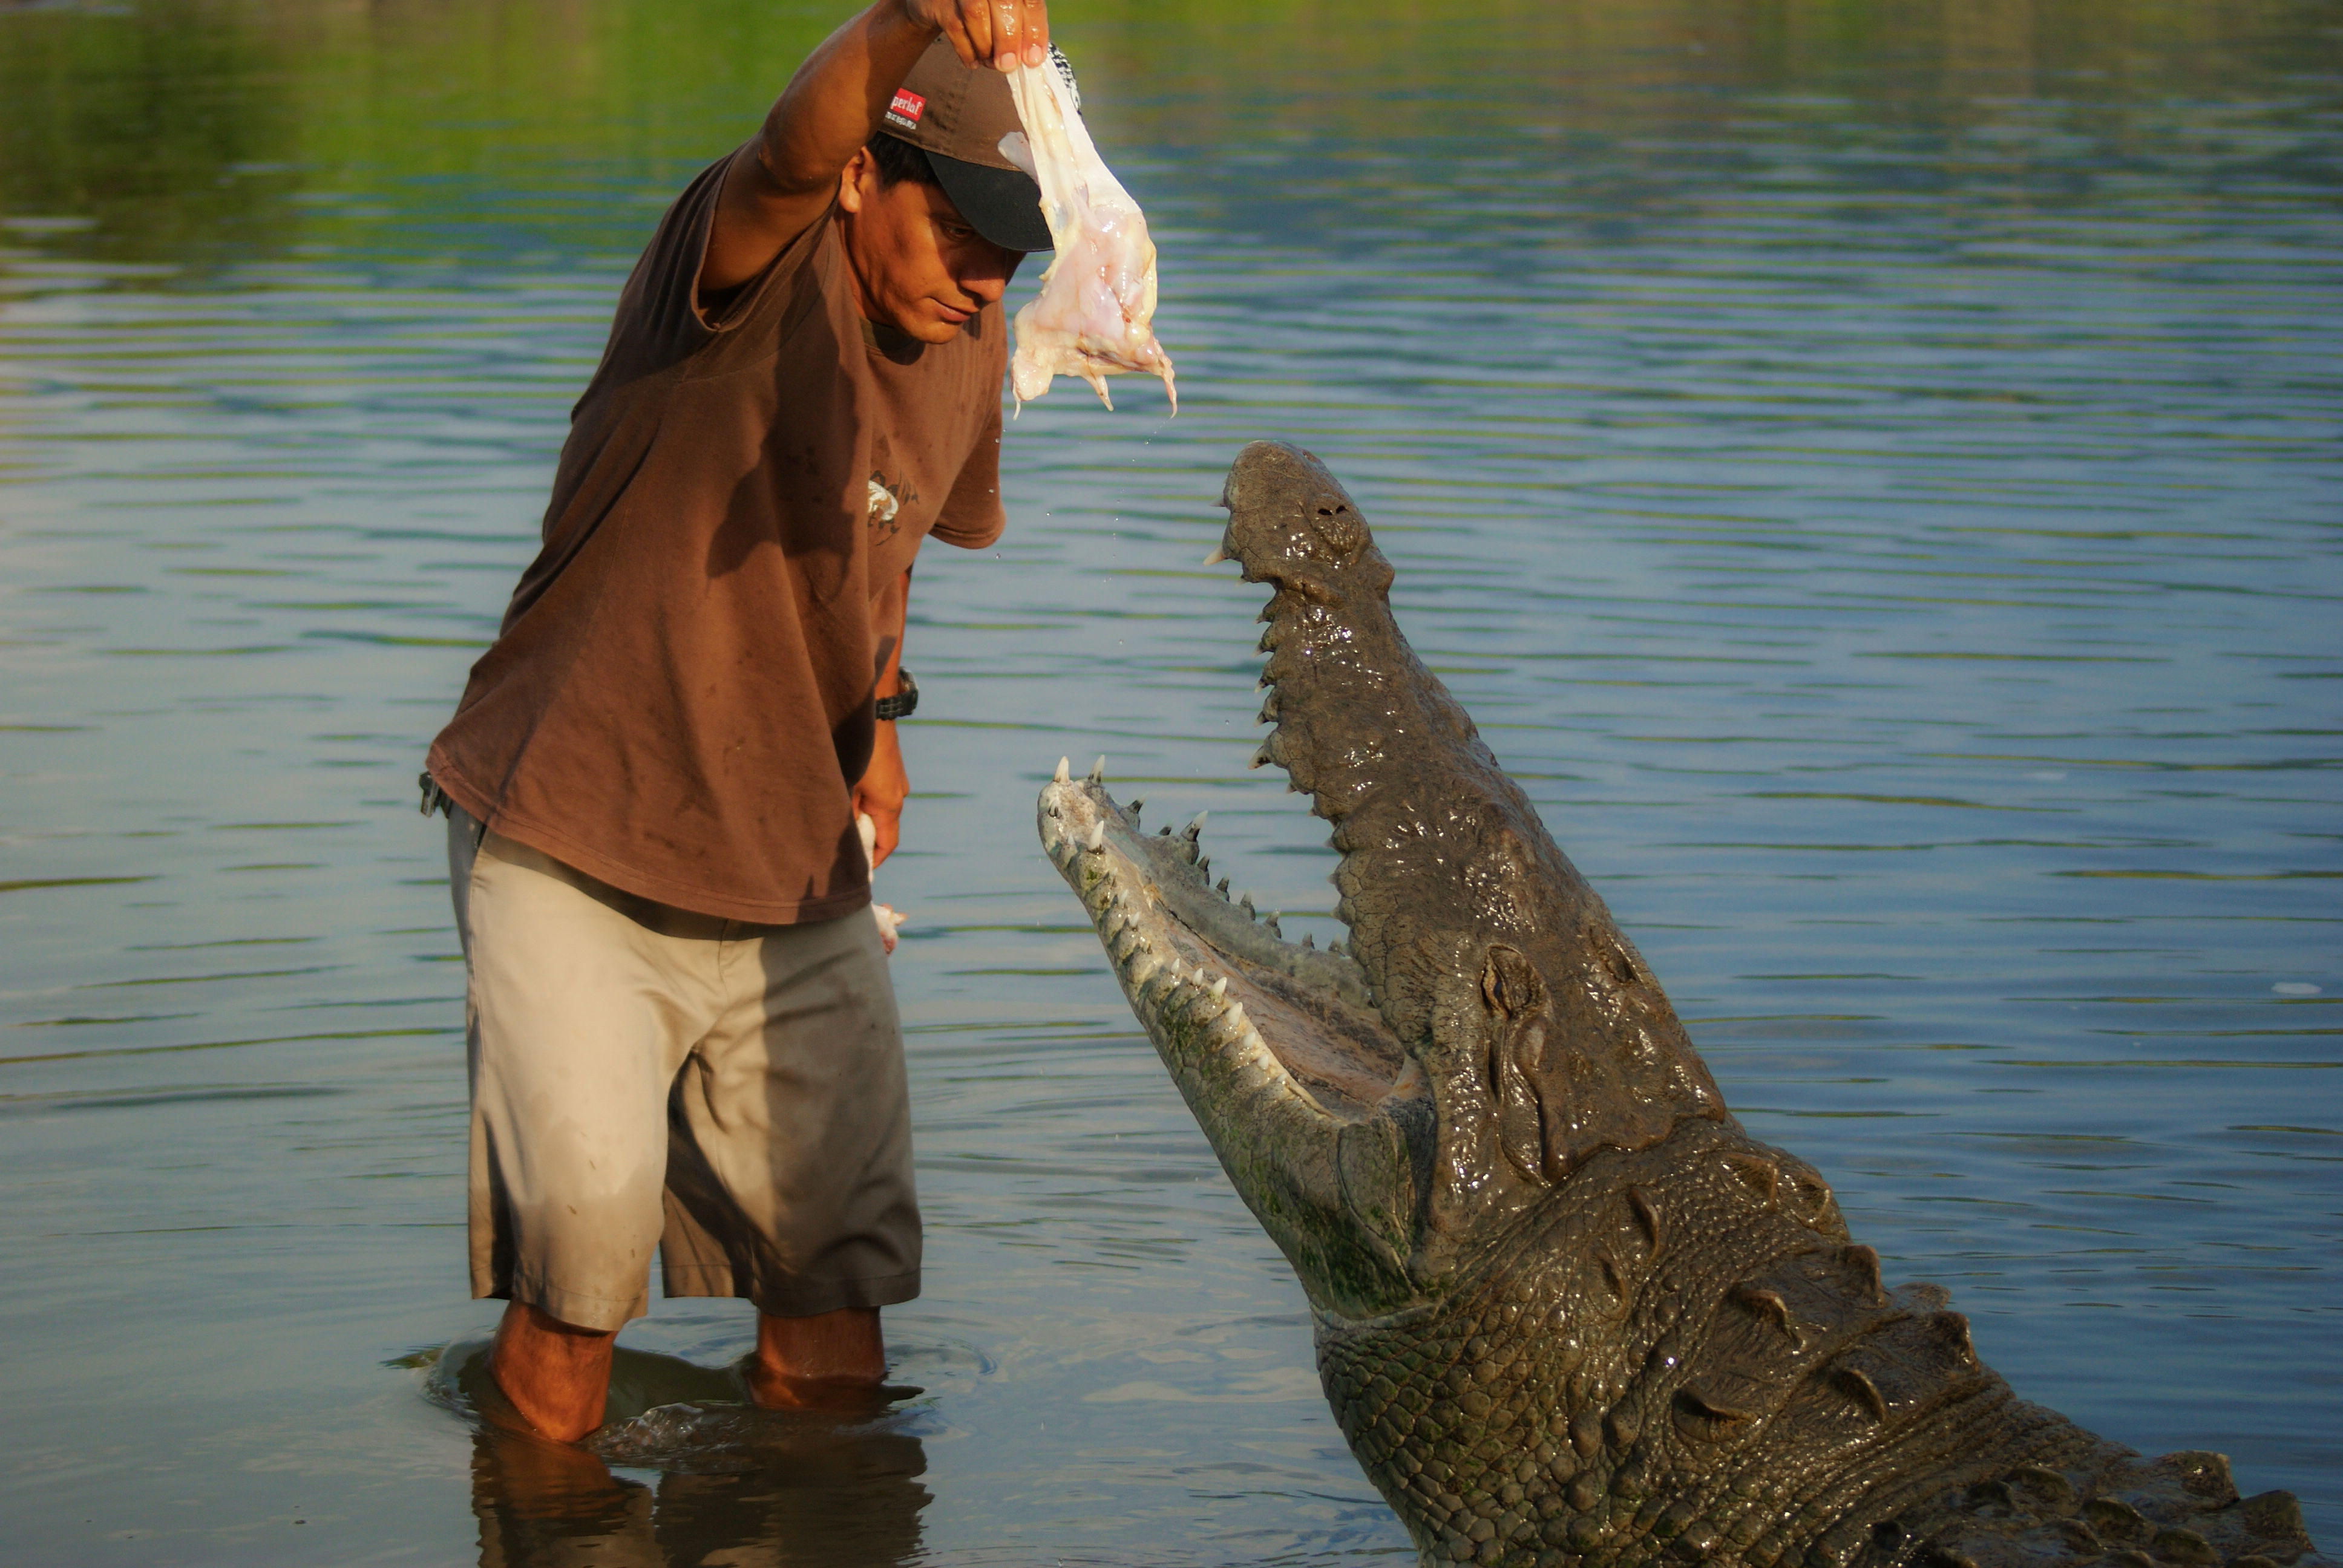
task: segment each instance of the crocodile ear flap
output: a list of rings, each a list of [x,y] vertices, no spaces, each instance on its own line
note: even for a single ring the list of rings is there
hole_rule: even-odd
[[[1510,947],[1500,945],[1491,948],[1480,980],[1483,997],[1493,1020],[1488,1083],[1496,1120],[1498,1141],[1507,1160],[1522,1175],[1537,1181],[1547,1178],[1545,1116],[1540,1085],[1545,1044],[1544,1017],[1551,998],[1544,981],[1523,954]]]
[[[1549,992],[1542,977],[1523,954],[1509,946],[1498,945],[1491,947],[1481,979],[1483,997],[1491,1012],[1507,1020],[1518,1020],[1544,1011],[1549,1002]]]

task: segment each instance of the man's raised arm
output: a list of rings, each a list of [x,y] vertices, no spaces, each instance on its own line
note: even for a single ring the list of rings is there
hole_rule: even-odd
[[[729,288],[754,276],[829,206],[843,166],[878,128],[896,89],[939,32],[948,36],[964,64],[990,64],[1004,71],[1047,57],[1048,26],[1044,0],[880,0],[835,30],[802,64],[768,116],[759,134],[737,152],[728,171],[698,284],[703,292]]]

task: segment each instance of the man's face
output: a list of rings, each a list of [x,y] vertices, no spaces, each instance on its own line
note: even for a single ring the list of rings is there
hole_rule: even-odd
[[[948,342],[981,307],[1000,300],[1024,254],[995,246],[969,226],[940,187],[910,179],[885,186],[868,151],[859,151],[841,175],[840,206],[845,216],[842,237],[862,313],[869,320],[893,327],[925,344]]]

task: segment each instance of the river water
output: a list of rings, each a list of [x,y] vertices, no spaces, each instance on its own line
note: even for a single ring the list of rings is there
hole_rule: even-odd
[[[1254,590],[1203,568],[1222,468],[1249,437],[1301,440],[1348,478],[1397,566],[1402,619],[1655,965],[1741,1117],[1820,1166],[1892,1275],[1943,1281],[2017,1388],[2137,1447],[2224,1450],[2247,1490],[2294,1488],[2328,1547],[2343,1544],[2343,15],[2308,1],[1933,0],[1061,6],[1100,141],[1153,217],[1183,413],[1136,383],[1111,416],[1065,383],[1011,428],[1001,546],[923,560],[910,648],[927,704],[904,732],[918,795],[880,891],[914,920],[894,963],[909,1029],[930,1265],[926,1296],[888,1315],[898,1378],[926,1392],[865,1425],[742,1423],[722,1370],[750,1335],[741,1303],[663,1302],[630,1331],[616,1414],[689,1401],[564,1473],[474,1435],[460,1389],[493,1305],[464,1299],[460,985],[436,828],[415,815],[412,778],[528,553],[552,458],[625,268],[664,201],[744,132],[834,10],[733,0],[0,4],[0,1393],[6,1557],[21,1563],[1315,1563],[1406,1557],[1405,1538],[1352,1464],[1315,1390],[1303,1301],[1170,1089],[1028,825],[1034,789],[1064,752],[1174,820],[1208,808],[1212,857],[1297,930],[1332,934],[1322,832],[1271,772],[1251,773]]]

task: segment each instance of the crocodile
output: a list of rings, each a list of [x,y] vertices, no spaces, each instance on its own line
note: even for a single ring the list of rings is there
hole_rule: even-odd
[[[1732,1115],[1653,973],[1451,696],[1402,638],[1388,598],[1394,574],[1355,502],[1320,461],[1291,445],[1255,442],[1229,472],[1222,558],[1266,585],[1262,764],[1277,765],[1331,829],[1345,943],[1295,942],[1212,877],[1197,822],[1145,832],[1139,811],[1061,762],[1037,805],[1043,847],[1084,904],[1126,996],[1241,1197],[1291,1263],[1309,1298],[1320,1380],[1343,1437],[1426,1563],[1604,1568],[1702,1561],[1767,1568],[2038,1568],[2049,1563],[2327,1568],[2289,1493],[2240,1496],[2223,1455],[2190,1451],[2148,1459],[2018,1396],[1977,1357],[1967,1322],[1933,1283],[1889,1284],[1813,1166],[1752,1136]]]

